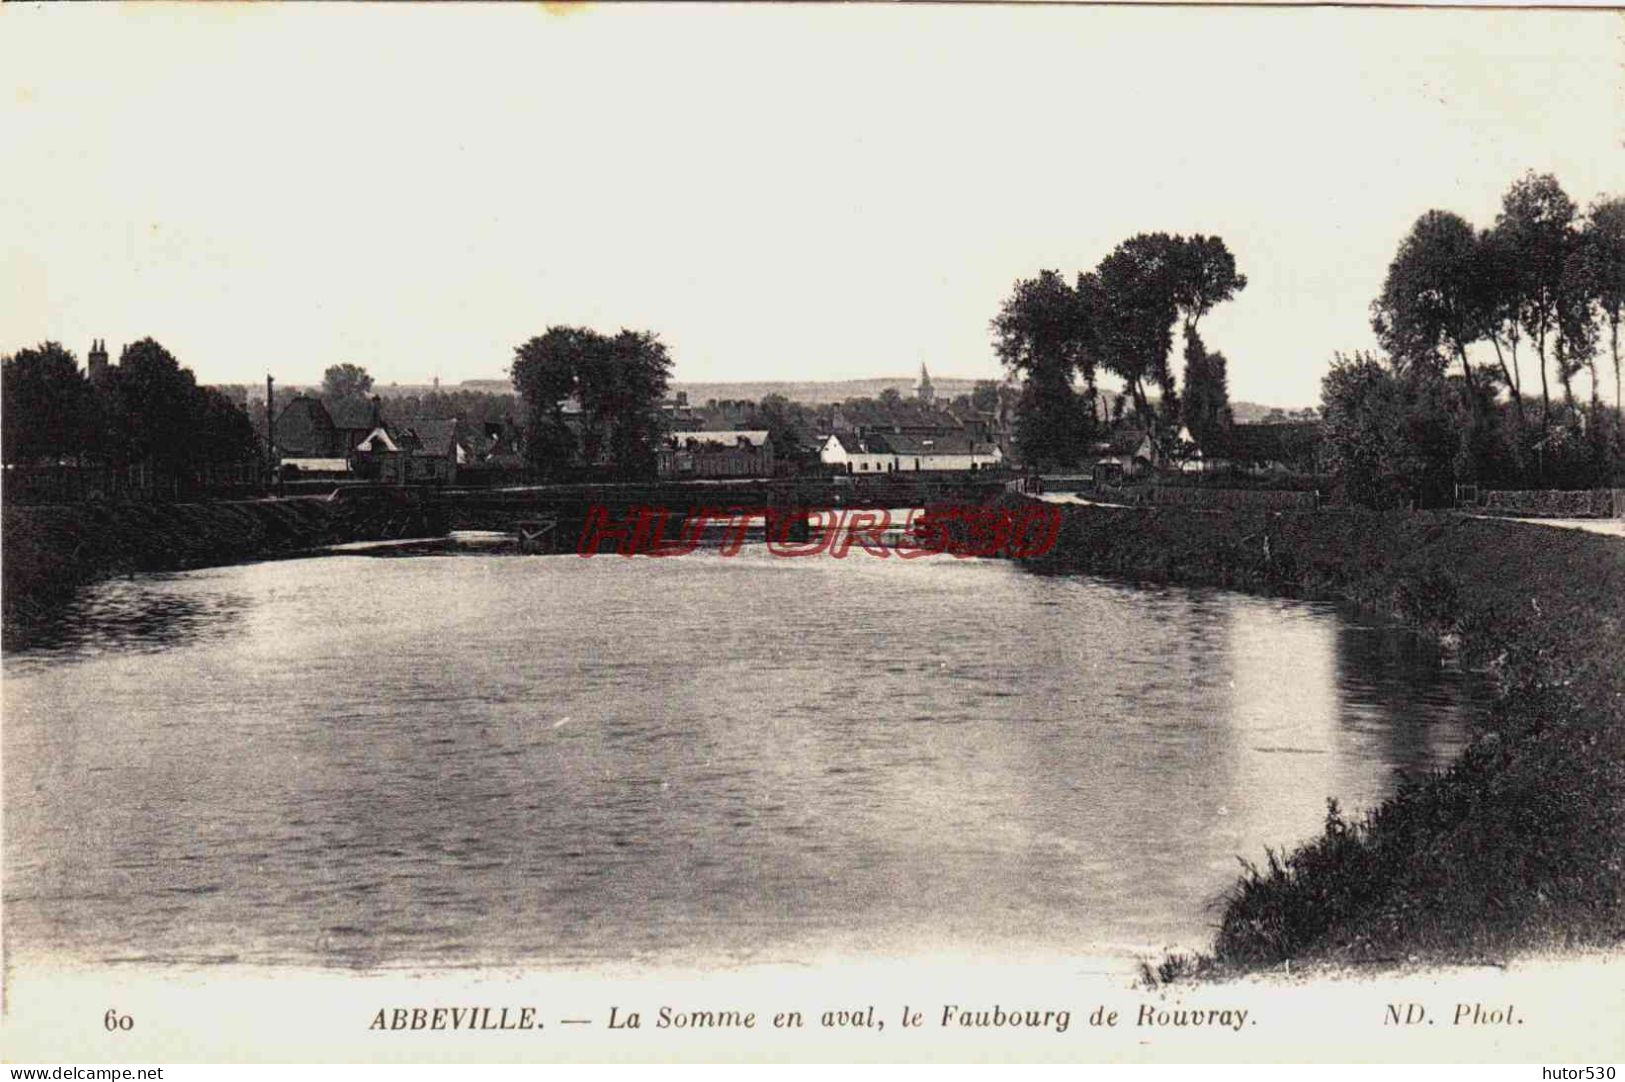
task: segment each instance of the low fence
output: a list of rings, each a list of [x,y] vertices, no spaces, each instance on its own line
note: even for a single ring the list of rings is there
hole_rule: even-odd
[[[1226,489],[1174,486],[1153,486],[1142,488],[1124,488],[1111,497],[1114,501],[1142,505],[1221,509],[1272,510],[1316,510],[1320,505],[1320,495],[1314,491],[1263,489]]]
[[[1625,518],[1625,489],[1594,489],[1590,490],[1511,490],[1489,491],[1483,494],[1482,507],[1488,513],[1513,516],[1571,518]]]
[[[265,492],[268,484],[262,468],[255,462],[238,463],[209,463],[181,471],[157,469],[144,463],[125,467],[6,465],[0,487],[7,504],[63,504],[94,500],[127,501],[178,500],[212,496],[241,497]]]

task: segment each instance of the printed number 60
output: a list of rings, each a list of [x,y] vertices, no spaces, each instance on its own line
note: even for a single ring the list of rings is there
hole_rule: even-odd
[[[104,1028],[109,1031],[130,1031],[133,1027],[133,1017],[126,1015],[119,1015],[115,1009],[109,1009],[104,1016]]]

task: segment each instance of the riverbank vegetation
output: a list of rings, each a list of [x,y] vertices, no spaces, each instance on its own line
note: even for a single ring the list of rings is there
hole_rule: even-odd
[[[1328,477],[1328,495],[1340,503],[1376,508],[1451,506],[1462,486],[1486,489],[1617,488],[1625,477],[1625,414],[1622,409],[1620,328],[1625,316],[1625,196],[1600,196],[1583,212],[1553,176],[1530,173],[1510,184],[1493,224],[1480,229],[1449,209],[1427,210],[1399,241],[1370,314],[1379,350],[1336,355],[1323,383],[1314,474]],[[1254,458],[1239,444],[1228,401],[1231,361],[1208,348],[1196,330],[1202,314],[1238,295],[1248,284],[1222,239],[1154,234],[1133,236],[1073,283],[1052,269],[1016,283],[991,323],[994,350],[1022,386],[1015,424],[1016,451],[1027,466],[1066,471],[1100,461],[1145,455],[1146,467],[1167,473]],[[1184,340],[1183,379],[1176,381],[1172,361],[1177,332]],[[1612,363],[1614,403],[1603,402],[1603,358]],[[1109,375],[1122,389],[1111,394],[1097,382]]]
[[[330,544],[398,535],[400,524],[423,511],[392,493],[357,501],[310,498],[182,503],[84,501],[72,504],[6,507],[1,523],[0,608],[3,612],[3,647],[8,650],[19,649],[49,627],[54,616],[81,585],[113,576],[146,571],[169,571],[286,556]],[[428,536],[444,532],[442,525],[427,522],[413,532]]]
[[[527,434],[528,459],[543,479],[553,479],[570,467],[602,467],[618,480],[654,477],[656,451],[662,427],[660,408],[667,388],[672,364],[668,351],[654,333],[623,330],[612,337],[588,328],[556,326],[516,347],[510,371],[515,388],[529,406]]]
[[[246,413],[221,391],[198,384],[191,370],[183,367],[159,342],[146,338],[123,347],[118,363],[110,364],[104,347],[93,348],[88,374],[81,372],[76,356],[60,344],[48,341],[0,359],[0,411],[6,420],[0,434],[5,464],[45,462],[101,465],[119,469],[141,464],[173,477],[211,465],[254,461],[260,448]]]
[[[1618,943],[1625,938],[1625,597],[1625,545],[1612,537],[1441,513],[1312,512],[1254,513],[1068,506],[1054,550],[1030,562],[1036,571],[1108,574],[1137,580],[1227,587],[1343,602],[1422,629],[1459,650],[1464,664],[1487,672],[1495,683],[1496,699],[1464,754],[1446,771],[1407,779],[1394,796],[1368,813],[1349,816],[1332,805],[1321,836],[1249,866],[1223,901],[1213,948],[1203,956],[1165,960],[1160,977],[1237,974],[1290,962],[1350,964],[1491,961],[1516,952]]]
[[[1328,465],[1347,499],[1370,506],[1447,504],[1458,483],[1511,489],[1607,487],[1625,471],[1625,427],[1622,423],[1619,329],[1625,304],[1625,198],[1599,198],[1584,216],[1553,176],[1529,174],[1510,185],[1493,226],[1479,230],[1451,210],[1430,210],[1421,216],[1400,243],[1372,309],[1373,326],[1384,352],[1339,356],[1322,385]],[[1615,404],[1601,401],[1602,376],[1597,363],[1605,336],[1614,374]],[[1537,399],[1526,385],[1530,361],[1540,384]],[[1574,382],[1587,374],[1588,400],[1576,398]],[[1563,396],[1553,401],[1554,382]]]
[[[1180,426],[1211,435],[1228,422],[1226,362],[1222,354],[1209,354],[1196,330],[1202,317],[1246,288],[1247,282],[1222,238],[1151,233],[1130,237],[1071,284],[1056,270],[1044,270],[1035,278],[1017,282],[992,323],[995,351],[1008,370],[1023,380],[1023,391],[1016,405],[1015,445],[1022,462],[1041,469],[1072,468],[1087,457],[1096,439],[1130,412],[1160,454],[1177,454]],[[1187,342],[1182,392],[1171,363],[1176,324]],[[1101,374],[1120,379],[1124,391],[1110,404],[1098,385]]]

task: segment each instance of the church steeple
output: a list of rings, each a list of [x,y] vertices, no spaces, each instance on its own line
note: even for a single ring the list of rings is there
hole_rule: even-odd
[[[934,389],[926,366],[923,361],[920,368],[920,376],[916,386],[916,397],[922,404],[931,405],[934,401]]]

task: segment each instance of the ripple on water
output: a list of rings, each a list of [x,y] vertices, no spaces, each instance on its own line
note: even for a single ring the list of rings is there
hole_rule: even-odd
[[[1435,768],[1455,754],[1476,701],[1456,674],[1413,638],[1348,622],[1332,609],[1204,591],[1145,590],[973,561],[774,561],[753,552],[670,561],[537,559],[492,555],[297,560],[100,583],[65,612],[53,638],[5,659],[6,921],[18,951],[99,959],[275,961],[344,965],[780,959],[838,951],[1122,952],[1203,942],[1236,859],[1314,831],[1329,796],[1363,807],[1388,793],[1395,771]]]

